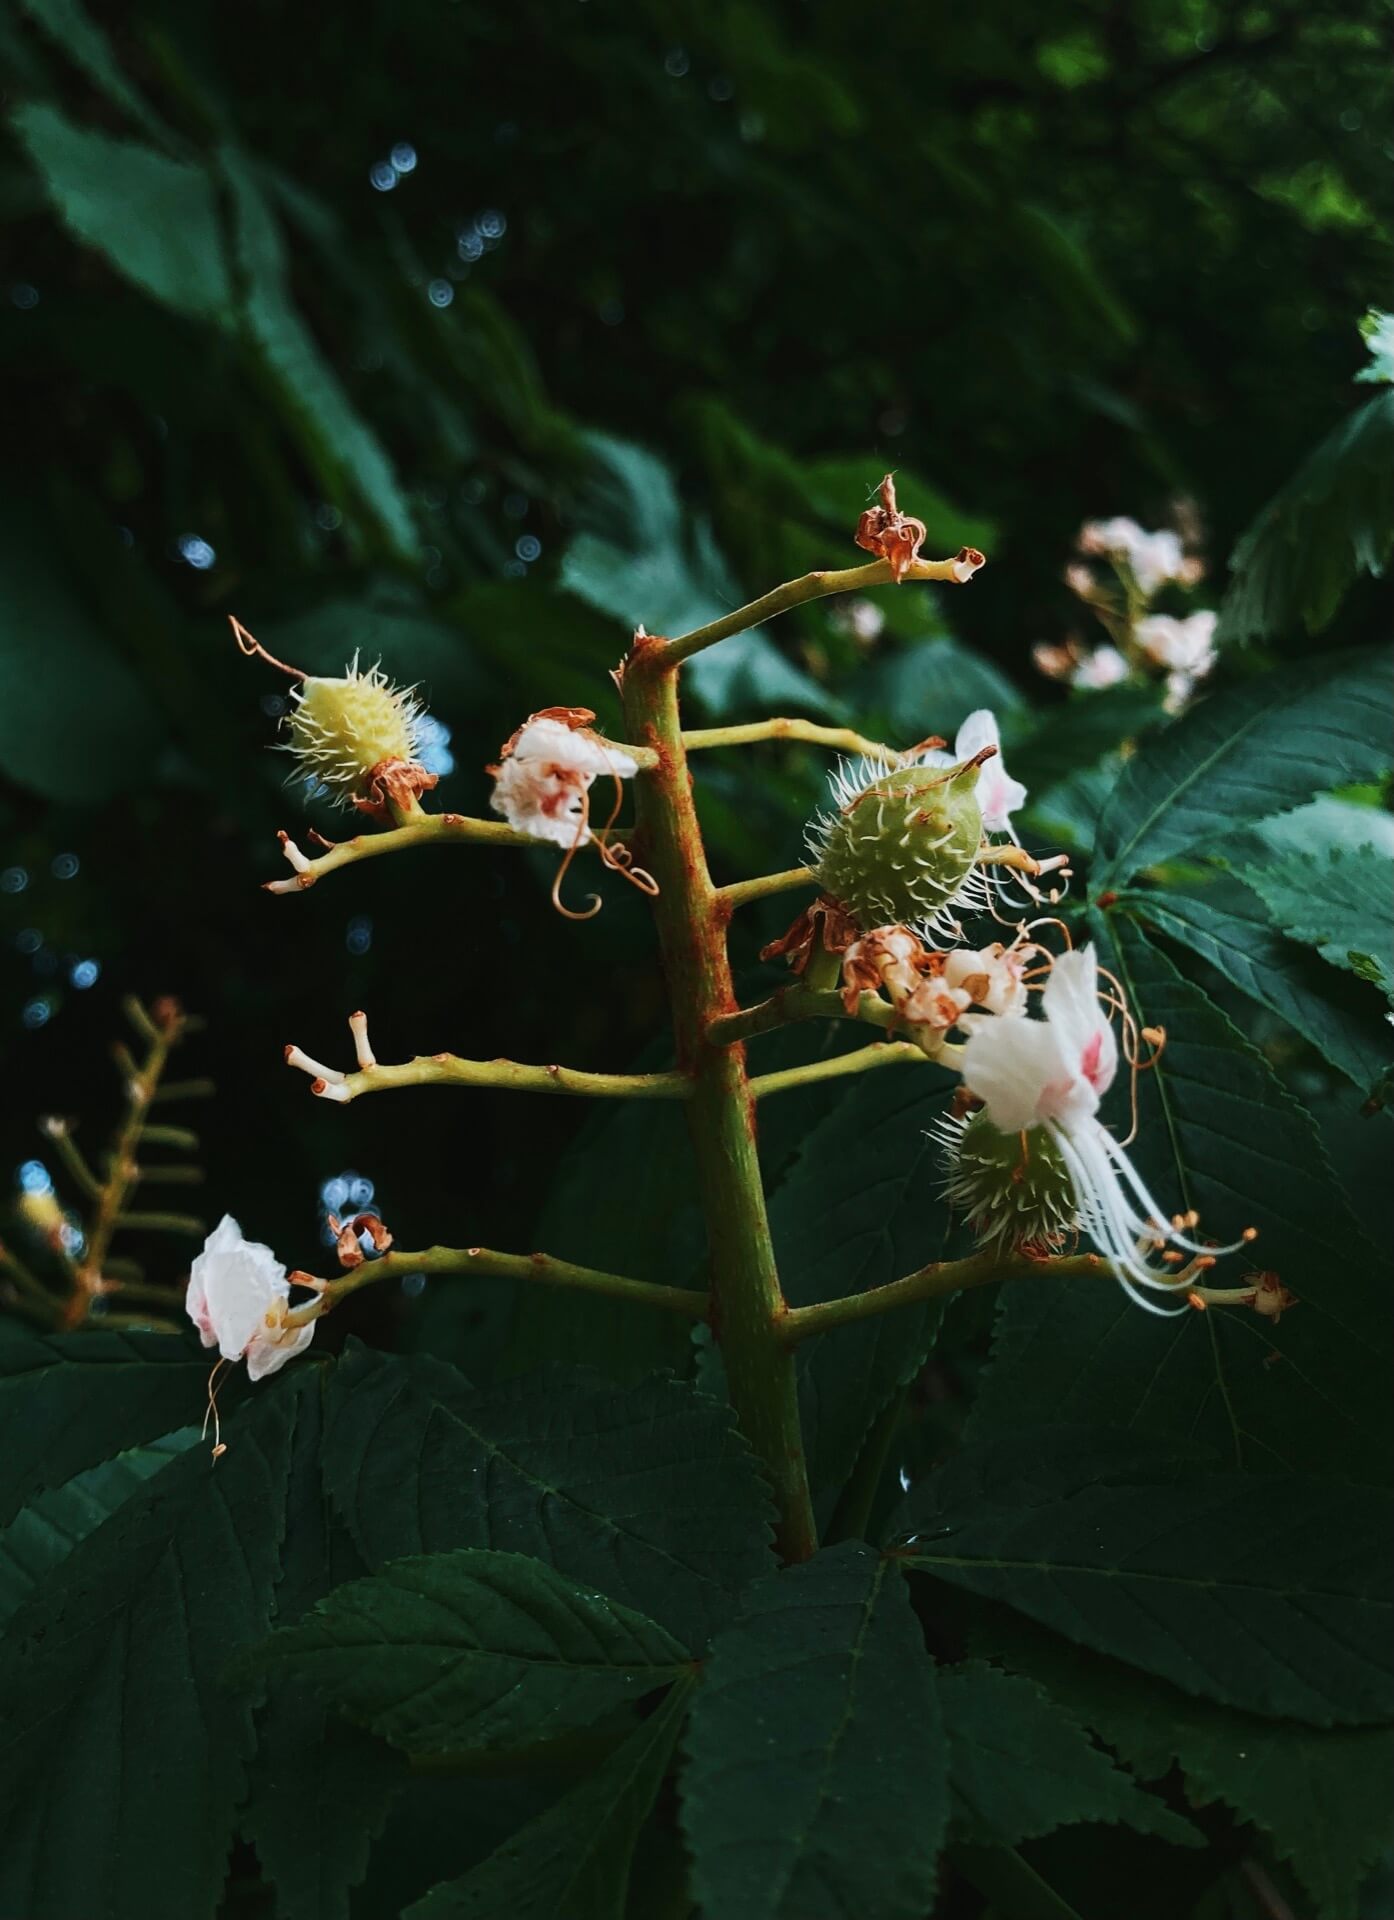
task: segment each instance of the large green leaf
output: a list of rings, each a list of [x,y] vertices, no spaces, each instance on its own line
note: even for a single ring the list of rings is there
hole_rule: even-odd
[[[384,1744],[322,1704],[306,1678],[293,1671],[255,1676],[248,1695],[262,1699],[256,1714],[256,1749],[238,1829],[253,1842],[264,1875],[275,1889],[277,1920],[348,1920],[350,1893],[366,1873],[371,1847],[408,1775],[405,1761]],[[279,1580],[274,1597],[274,1623],[281,1627],[301,1618],[309,1607],[342,1582],[363,1574],[363,1563],[324,1494],[320,1470],[323,1423],[323,1374],[306,1382],[301,1391],[286,1497],[286,1525]]]
[[[220,157],[235,209],[237,256],[244,322],[283,413],[330,495],[356,500],[387,548],[401,558],[414,559],[419,545],[411,509],[385,448],[354,406],[333,368],[322,354],[289,293],[289,254],[276,218],[247,159],[234,148],[224,148]]]
[[[222,242],[213,181],[203,169],[167,157],[151,148],[78,127],[48,103],[30,102],[15,110],[11,122],[42,176],[59,214],[73,235],[105,256],[118,271],[164,304],[183,313],[229,325],[232,318],[232,283]]]
[[[536,1744],[583,1726],[647,1690],[673,1682],[690,1666],[682,1647],[652,1621],[566,1579],[542,1561],[516,1554],[465,1549],[396,1561],[375,1576],[338,1587],[297,1626],[279,1631],[254,1655],[255,1665],[304,1677],[321,1697],[412,1754]]]
[[[656,1798],[688,1705],[689,1682],[673,1686],[662,1704],[604,1764],[462,1878],[437,1887],[408,1910],[402,1920],[623,1920],[635,1844]]]
[[[950,738],[965,717],[976,708],[989,707],[1005,727],[1024,713],[1022,694],[989,660],[945,635],[907,647],[876,663],[864,676],[861,699],[868,710],[885,718],[886,733],[891,743],[908,746],[935,733]]]
[[[941,1500],[932,1479],[907,1500],[898,1521],[913,1530],[898,1551],[907,1564],[973,1592],[1002,1601],[1071,1639],[1176,1683],[1184,1691],[1263,1715],[1298,1718],[1319,1726],[1366,1724],[1394,1716],[1394,1585],[1370,1547],[1394,1521],[1394,1501],[1387,1494],[1334,1482],[1222,1476],[1172,1485],[1083,1486],[1061,1499],[1015,1503],[1007,1490],[994,1502]]]
[[[1104,1421],[1156,1436],[1194,1439],[1233,1465],[1257,1472],[1305,1471],[1371,1478],[1389,1471],[1391,1447],[1382,1358],[1388,1347],[1389,1289],[1332,1172],[1311,1118],[1280,1086],[1267,1063],[1210,1001],[1119,915],[1094,916],[1101,958],[1117,971],[1140,1021],[1167,1029],[1162,1061],[1139,1080],[1140,1132],[1130,1154],[1163,1207],[1199,1209],[1203,1233],[1230,1236],[1251,1223],[1260,1233],[1251,1253],[1226,1257],[1211,1276],[1214,1283],[1241,1285],[1257,1265],[1276,1270],[1301,1303],[1275,1324],[1242,1307],[1160,1318],[1140,1311],[1111,1281],[1035,1279],[1003,1289],[993,1354],[968,1426],[975,1437],[1067,1420]]]
[[[1127,909],[1215,968],[1250,997],[1284,1019],[1365,1093],[1388,1065],[1392,1049],[1378,1001],[1361,985],[1336,978],[1313,957],[1276,931],[1260,896],[1236,876],[1224,873],[1207,884],[1203,892],[1174,889],[1126,892],[1119,897]]]
[[[954,1834],[973,1846],[1012,1846],[1076,1822],[1116,1822],[1190,1846],[1202,1844],[1195,1829],[1137,1786],[1039,1686],[981,1662],[971,1662],[939,1673],[938,1694],[949,1745]]]
[[[1347,417],[1311,454],[1290,482],[1269,502],[1236,547],[1231,560],[1232,581],[1221,612],[1221,635],[1234,640],[1280,638],[1304,625],[1310,633],[1325,628],[1357,573],[1381,574],[1394,538],[1394,395],[1381,394]]]
[[[7,1520],[40,1489],[60,1486],[109,1456],[155,1440],[203,1413],[210,1363],[191,1342],[165,1335],[107,1331],[51,1336],[35,1335],[11,1322],[0,1323],[0,1427],[6,1439],[0,1454],[0,1522]],[[235,1393],[221,1398],[225,1408],[236,1399]]]
[[[1372,844],[1355,849],[1332,848],[1324,858],[1294,853],[1277,862],[1246,870],[1245,879],[1264,899],[1277,924],[1294,940],[1315,947],[1327,961],[1379,986],[1386,994],[1394,989],[1394,887],[1389,858]]]
[[[934,1687],[934,1670],[897,1568],[861,1544],[848,1542],[767,1581],[752,1592],[746,1615],[718,1639],[689,1726],[682,1790],[683,1822],[693,1860],[693,1887],[703,1911],[726,1920],[842,1920],[849,1914],[874,1914],[877,1920],[919,1920],[933,1903],[936,1863],[948,1815],[947,1747]]]
[[[1101,1656],[1089,1655],[1015,1616],[991,1610],[970,1629],[970,1639],[1049,1690],[1051,1697],[1104,1738],[1142,1779],[1151,1780],[1181,1766],[1191,1801],[1200,1807],[1220,1799],[1267,1834],[1279,1856],[1291,1863],[1312,1896],[1318,1920],[1350,1920],[1365,1871],[1386,1845],[1389,1779],[1394,1769],[1394,1730],[1384,1728],[1318,1730],[1269,1720],[1188,1697],[1171,1685]]]
[[[66,802],[96,802],[135,782],[158,754],[164,729],[155,703],[82,596],[71,569],[30,503],[7,498],[0,509],[0,671],[5,694],[0,706],[0,766],[11,779],[48,797]]]
[[[149,1916],[151,1920],[185,1920],[214,1912],[220,1895],[233,1820],[252,1743],[251,1709],[221,1685],[228,1654],[265,1634],[277,1561],[297,1388],[288,1381],[224,1427],[228,1451],[215,1463],[202,1448],[185,1452],[75,1548],[11,1619],[0,1649],[0,1709],[11,1730],[0,1764],[0,1911],[18,1915]]]
[[[925,1131],[944,1103],[945,1077],[927,1064],[913,1062],[867,1075],[813,1128],[771,1199],[770,1214],[785,1296],[793,1305],[805,1305],[887,1284],[942,1254],[948,1229],[935,1150]],[[810,1343],[800,1354],[801,1402],[812,1477],[825,1509],[841,1490],[872,1420],[897,1387],[915,1376],[933,1341],[943,1311],[938,1303],[920,1303],[855,1323]]]
[[[0,1533],[0,1623],[7,1619],[75,1546],[198,1437],[196,1429],[190,1428],[151,1445],[120,1454],[80,1474],[63,1486],[39,1493]]]
[[[532,1554],[568,1576],[656,1619],[696,1651],[730,1615],[741,1587],[770,1567],[768,1492],[728,1409],[681,1382],[659,1375],[622,1389],[585,1370],[542,1373],[483,1394],[452,1367],[424,1358],[397,1361],[358,1347],[341,1362],[330,1387],[325,1480],[370,1564],[468,1546]]]
[[[1201,701],[1179,721],[1148,739],[1127,763],[1099,819],[1091,887],[1117,887],[1141,870],[1194,847],[1222,850],[1226,833],[1296,806],[1324,789],[1378,775],[1394,761],[1389,734],[1389,666],[1383,654],[1363,653],[1270,675]]]

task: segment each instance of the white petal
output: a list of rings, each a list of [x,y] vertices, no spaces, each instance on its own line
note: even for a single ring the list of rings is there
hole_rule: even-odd
[[[264,1337],[255,1337],[247,1349],[248,1378],[255,1382],[274,1373],[307,1347],[313,1338],[316,1322],[312,1320],[300,1327],[286,1329],[274,1336],[266,1329]]]
[[[1031,1020],[1004,1020],[997,1017],[974,1024],[960,1065],[965,1086],[985,1103],[990,1119],[1003,1132],[1016,1132],[1038,1123],[1042,1096],[1052,1084],[1069,1079],[1069,1069],[1061,1051],[1059,1036],[1047,1022]]]

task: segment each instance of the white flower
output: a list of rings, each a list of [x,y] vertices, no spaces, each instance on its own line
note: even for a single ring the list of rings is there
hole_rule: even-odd
[[[1098,690],[1114,686],[1127,678],[1129,671],[1127,661],[1118,649],[1106,644],[1099,646],[1073,666],[1069,674],[1070,682],[1075,687]]]
[[[1027,1002],[1025,974],[1032,947],[1007,949],[1000,942],[982,950],[956,949],[946,956],[943,973],[944,983],[952,990],[964,990],[970,1002],[995,1015],[1025,1014]]]
[[[1057,957],[1042,996],[1043,1020],[983,1019],[974,1023],[961,1060],[964,1083],[984,1103],[989,1119],[1006,1134],[1044,1126],[1058,1147],[1074,1187],[1081,1223],[1133,1299],[1153,1312],[1167,1312],[1144,1297],[1139,1288],[1186,1294],[1181,1275],[1153,1265],[1148,1256],[1172,1243],[1198,1256],[1234,1251],[1240,1243],[1211,1250],[1187,1238],[1165,1218],[1123,1150],[1097,1119],[1098,1106],[1117,1073],[1117,1045],[1099,1000],[1097,959],[1091,946]]]
[[[250,1380],[256,1381],[278,1370],[285,1362],[308,1346],[314,1334],[314,1321],[299,1327],[285,1325],[290,1292],[285,1269],[266,1245],[245,1240],[238,1223],[226,1214],[193,1262],[186,1294],[186,1309],[206,1348],[217,1346],[223,1358],[232,1362],[246,1356]]]
[[[1169,528],[1149,533],[1130,517],[1120,516],[1104,521],[1087,523],[1080,531],[1077,544],[1082,552],[1104,556],[1127,567],[1141,593],[1148,598],[1169,581],[1189,582],[1196,577],[1195,563],[1187,559],[1180,536]]]
[[[1199,610],[1183,619],[1165,615],[1148,616],[1137,623],[1135,634],[1138,643],[1153,661],[1173,672],[1186,675],[1191,680],[1199,679],[1211,671],[1217,658],[1213,642],[1218,616],[1214,610]]]
[[[956,734],[953,753],[932,748],[921,756],[922,764],[947,768],[969,760],[985,746],[993,746],[997,752],[980,766],[976,794],[985,830],[1014,835],[1010,816],[1025,803],[1027,792],[1025,786],[1007,774],[1001,753],[999,730],[993,713],[987,709],[979,709],[968,715]]]
[[[598,775],[628,778],[637,772],[636,761],[583,726],[574,726],[547,715],[531,716],[505,749],[500,765],[493,769],[495,785],[490,805],[521,833],[568,848],[585,844],[591,839],[585,796]]]

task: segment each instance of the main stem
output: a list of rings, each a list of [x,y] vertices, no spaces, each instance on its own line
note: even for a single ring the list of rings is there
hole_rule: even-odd
[[[658,750],[659,765],[635,783],[643,861],[660,886],[654,906],[670,996],[678,1064],[694,1085],[688,1108],[711,1259],[712,1326],[723,1357],[731,1399],[743,1431],[771,1476],[778,1510],[777,1546],[788,1562],[809,1559],[818,1547],[800,1426],[794,1360],[777,1332],[786,1310],[774,1257],[756,1145],[755,1109],[747,1078],[744,1046],[712,1044],[709,1023],[736,1008],[726,942],[729,907],[721,900],[708,872],[680,727],[676,666],[665,642],[640,636],[625,664],[623,689],[627,735]]]

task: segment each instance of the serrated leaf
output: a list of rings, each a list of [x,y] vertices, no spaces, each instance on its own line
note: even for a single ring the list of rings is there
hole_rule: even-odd
[[[911,1496],[900,1518],[916,1530],[898,1552],[908,1566],[1007,1604],[1067,1637],[1173,1682],[1189,1693],[1267,1716],[1297,1718],[1319,1726],[1368,1724],[1394,1715],[1394,1586],[1367,1546],[1394,1523],[1394,1498],[1336,1482],[1225,1476],[1173,1486],[1086,1486],[1057,1501],[985,1506],[938,1500],[933,1479]]]
[[[1099,817],[1091,890],[1119,887],[1141,870],[1196,847],[1220,851],[1227,833],[1292,808],[1326,788],[1377,776],[1394,760],[1389,738],[1389,666],[1383,654],[1361,653],[1279,672],[1202,700],[1177,722],[1150,737],[1128,761]]]
[[[1388,856],[1371,844],[1355,849],[1334,847],[1323,857],[1293,853],[1273,863],[1247,868],[1243,879],[1261,895],[1278,926],[1294,940],[1315,947],[1328,962],[1370,980],[1373,967],[1376,983],[1386,994],[1394,988],[1394,878]]]
[[[1010,1847],[1066,1825],[1085,1822],[1119,1823],[1193,1847],[1204,1843],[1195,1828],[1142,1791],[1043,1690],[1026,1679],[1004,1673],[982,1662],[939,1671],[938,1694],[949,1744],[953,1826],[966,1845]]]
[[[1216,1284],[1242,1284],[1258,1265],[1278,1271],[1302,1303],[1276,1324],[1246,1309],[1184,1314],[1168,1321],[1142,1312],[1110,1283],[1037,1279],[1003,1289],[991,1363],[984,1373],[968,1429],[973,1438],[1066,1420],[1103,1421],[1161,1437],[1185,1437],[1211,1448],[1219,1459],[1252,1472],[1302,1471],[1377,1478],[1390,1470],[1391,1447],[1383,1371],[1389,1339],[1389,1289],[1333,1175],[1312,1119],[1279,1084],[1262,1054],[1126,920],[1116,915],[1093,917],[1100,958],[1117,972],[1140,1023],[1165,1027],[1168,1039],[1161,1061],[1139,1080],[1140,1127],[1130,1155],[1162,1206],[1199,1209],[1203,1233],[1232,1236],[1251,1223],[1259,1232],[1250,1254],[1229,1255],[1211,1275]]]
[[[1388,1064],[1392,1046],[1381,1028],[1379,1005],[1339,979],[1275,930],[1267,909],[1252,887],[1233,874],[1219,876],[1201,892],[1168,888],[1164,891],[1132,891],[1120,896],[1129,910],[1212,966],[1255,1001],[1281,1016],[1362,1091],[1367,1092]]]
[[[966,716],[977,708],[989,707],[1004,725],[1023,712],[1025,704],[1022,694],[990,661],[952,638],[942,635],[907,647],[876,663],[864,676],[862,701],[866,708],[884,716],[889,740],[909,745],[936,733],[950,738]]]
[[[297,1388],[287,1381],[223,1427],[229,1451],[215,1463],[201,1447],[184,1453],[79,1545],[14,1615],[0,1644],[0,1708],[12,1731],[0,1759],[0,1911],[118,1920],[137,1912],[156,1920],[184,1920],[214,1911],[221,1892],[234,1815],[252,1742],[252,1711],[220,1684],[228,1654],[265,1633],[279,1546]]]
[[[656,1797],[688,1706],[689,1683],[673,1686],[657,1711],[596,1771],[502,1845],[479,1866],[461,1878],[437,1887],[408,1909],[402,1920],[623,1920],[635,1843]]]
[[[324,1466],[326,1483],[370,1564],[466,1546],[532,1554],[571,1578],[656,1619],[695,1653],[732,1613],[739,1590],[770,1567],[768,1493],[729,1409],[677,1380],[657,1375],[622,1389],[585,1370],[543,1373],[481,1393],[453,1368],[428,1359],[395,1360],[357,1347],[340,1364],[331,1383]]]
[[[972,1642],[1047,1688],[1051,1696],[1106,1740],[1142,1779],[1159,1778],[1177,1763],[1185,1775],[1190,1800],[1200,1807],[1219,1799],[1267,1834],[1280,1857],[1290,1862],[1315,1902],[1314,1920],[1350,1920],[1365,1871],[1385,1848],[1389,1779],[1394,1769],[1394,1730],[1386,1728],[1318,1730],[1264,1719],[1187,1697],[1176,1688],[1102,1656],[1086,1654],[1018,1617],[993,1612],[971,1631]]]
[[[1394,394],[1381,394],[1347,417],[1315,449],[1284,488],[1265,507],[1237,545],[1230,561],[1232,580],[1221,610],[1220,638],[1240,641],[1283,637],[1303,625],[1312,633],[1327,626],[1354,578],[1360,573],[1381,574],[1394,538]]]
[[[264,1876],[274,1886],[277,1920],[348,1920],[351,1890],[363,1879],[374,1842],[407,1778],[406,1763],[385,1745],[321,1704],[303,1677],[292,1672],[258,1680],[249,1693],[265,1696],[256,1712],[256,1749],[238,1829],[253,1842]],[[323,1432],[323,1377],[309,1380],[301,1390],[286,1495],[286,1528],[273,1616],[277,1626],[293,1622],[334,1587],[366,1569],[324,1494],[319,1467]]]
[[[680,1644],[646,1617],[576,1585],[541,1561],[516,1554],[463,1549],[393,1562],[378,1575],[338,1587],[297,1626],[279,1631],[251,1657],[252,1665],[302,1675],[321,1697],[411,1754],[535,1745],[589,1724],[621,1704],[678,1678],[691,1665]]]
[[[199,1436],[191,1427],[146,1447],[129,1450],[80,1474],[59,1488],[41,1492],[0,1533],[0,1624],[9,1618],[40,1582],[52,1572],[73,1548]]]
[[[704,1912],[730,1920],[843,1920],[847,1914],[876,1914],[876,1920],[919,1920],[933,1903],[937,1858],[948,1814],[947,1749],[933,1682],[934,1670],[896,1567],[862,1545],[849,1541],[754,1588],[744,1617],[718,1639],[690,1723],[682,1785],[683,1824],[693,1858],[693,1889]]]
[[[941,1071],[914,1062],[862,1077],[811,1132],[769,1202],[784,1295],[794,1305],[805,1305],[887,1284],[942,1254],[948,1227],[936,1151],[925,1130],[943,1107],[947,1082]],[[812,1479],[825,1510],[842,1489],[872,1420],[897,1387],[915,1376],[933,1342],[942,1314],[941,1303],[918,1303],[844,1327],[807,1344],[799,1356],[801,1408]]]
[[[102,1331],[50,1336],[34,1334],[10,1321],[0,1325],[0,1425],[6,1436],[0,1455],[0,1522],[6,1521],[41,1488],[58,1487],[110,1455],[159,1438],[203,1412],[210,1364],[195,1345],[176,1337],[151,1333]],[[221,1398],[224,1408],[236,1402],[236,1391]]]
[[[232,286],[219,228],[215,190],[209,175],[200,168],[165,156],[154,149],[79,127],[48,103],[30,102],[15,109],[11,122],[37,168],[62,219],[74,236],[100,253],[129,280],[175,311],[228,325],[232,315]]]

